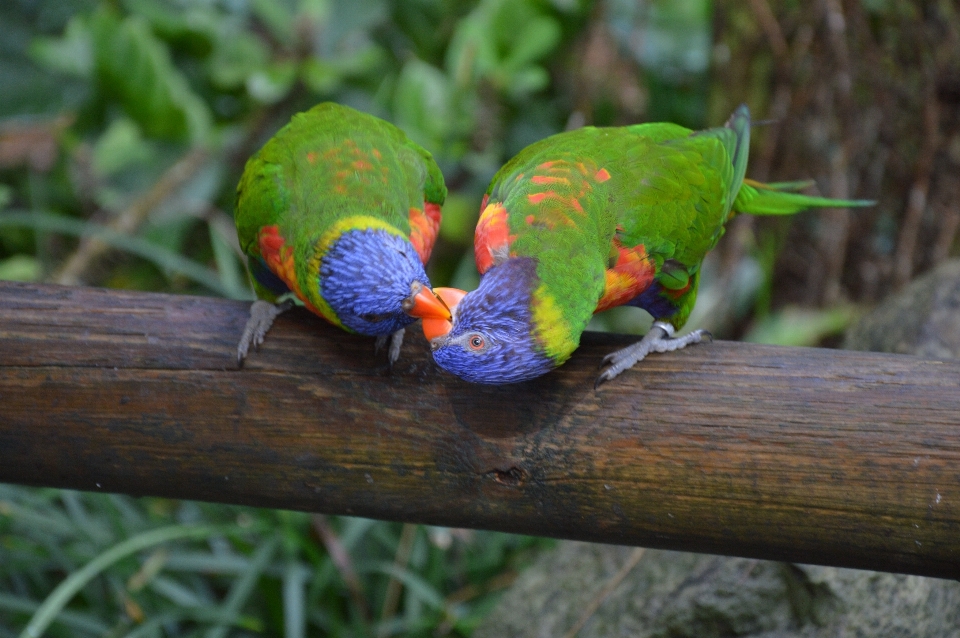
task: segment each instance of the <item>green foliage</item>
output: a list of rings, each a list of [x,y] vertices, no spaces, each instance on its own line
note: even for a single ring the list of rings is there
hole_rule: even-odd
[[[135,15],[120,19],[108,10],[100,10],[92,16],[90,29],[97,75],[104,95],[117,101],[128,115],[140,125],[148,136],[160,139],[189,139],[196,144],[204,142],[209,130],[210,115],[206,106],[189,86],[184,76],[172,63],[169,50],[153,32],[145,20]]]
[[[0,486],[0,636],[205,636],[250,635],[243,632],[281,636],[430,635],[437,626],[454,635],[464,635],[480,618],[494,595],[479,584],[499,575],[510,576],[532,550],[545,542],[508,535],[410,526],[408,560],[404,565],[394,561],[403,535],[400,525],[350,518],[320,519],[345,553],[360,586],[353,599],[343,584],[344,572],[332,560],[317,531],[316,519],[308,514],[56,490]],[[374,616],[393,580],[404,587],[396,614],[383,619]]]
[[[839,305],[824,309],[813,309],[790,306],[763,317],[753,324],[742,339],[749,342],[793,346],[815,346],[821,344],[827,337],[838,337],[862,315],[862,309],[851,304]]]

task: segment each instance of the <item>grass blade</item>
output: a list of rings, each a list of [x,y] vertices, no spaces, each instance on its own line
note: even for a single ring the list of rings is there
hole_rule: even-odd
[[[93,634],[104,634],[108,632],[110,627],[99,619],[89,614],[78,613],[64,610],[56,619],[65,626]],[[34,613],[39,606],[37,602],[0,591],[0,610],[27,614]]]
[[[382,562],[376,562],[369,564],[357,566],[357,570],[362,573],[380,573],[398,580],[407,588],[409,592],[430,607],[438,611],[445,611],[446,606],[443,596],[427,581],[417,574],[407,569],[397,567],[394,563]]]
[[[221,608],[221,617],[226,618],[236,618],[239,614],[240,610],[251,594],[258,579],[271,560],[280,540],[278,536],[274,536],[262,544],[251,558],[248,570],[233,584]],[[225,638],[230,626],[222,621],[206,632],[205,638]]]
[[[39,638],[75,594],[101,572],[116,562],[130,555],[156,545],[176,539],[191,538],[199,538],[214,533],[215,529],[208,526],[189,526],[175,525],[149,531],[130,538],[114,546],[93,559],[82,568],[69,576],[44,600],[20,635],[20,638]]]
[[[306,617],[305,584],[310,575],[308,570],[296,560],[290,560],[285,566],[282,580],[283,588],[284,632],[285,638],[304,638],[306,634]]]

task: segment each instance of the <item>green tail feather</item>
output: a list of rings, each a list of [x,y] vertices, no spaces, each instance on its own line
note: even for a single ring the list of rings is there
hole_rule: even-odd
[[[734,171],[733,178],[730,184],[732,188],[737,189],[738,197],[742,190],[742,183],[745,177],[750,146],[750,134],[751,120],[749,110],[746,104],[741,104],[733,113],[725,124],[726,128],[731,130],[736,134],[735,145],[730,151]]]
[[[792,192],[811,185],[810,181],[786,182],[764,184],[746,179],[741,187],[733,206],[734,212],[758,215],[790,215],[809,208],[820,207],[858,207],[874,205],[876,202],[872,200],[860,200],[836,199],[805,195]]]

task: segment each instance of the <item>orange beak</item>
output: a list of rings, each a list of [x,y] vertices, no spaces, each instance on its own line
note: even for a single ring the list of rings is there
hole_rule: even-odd
[[[414,297],[404,302],[404,311],[409,315],[414,317],[423,318],[441,319],[449,321],[452,317],[450,310],[443,300],[434,291],[427,287],[422,287]]]
[[[467,294],[466,291],[454,288],[439,287],[432,290],[436,296],[444,305],[447,310],[446,317],[439,314],[425,314],[421,315],[424,334],[427,340],[431,341],[435,338],[448,334],[452,328],[452,316],[450,312],[457,306],[463,297]]]

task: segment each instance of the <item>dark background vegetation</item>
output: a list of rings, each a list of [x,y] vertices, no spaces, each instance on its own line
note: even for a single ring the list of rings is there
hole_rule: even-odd
[[[452,189],[430,271],[434,284],[473,288],[472,232],[482,193],[498,166],[527,144],[568,127],[671,120],[696,128],[721,124],[738,103],[748,103],[756,120],[748,176],[768,181],[813,179],[812,194],[877,199],[872,209],[811,211],[789,218],[737,218],[705,265],[703,288],[690,327],[709,327],[717,336],[796,345],[829,345],[865,309],[960,250],[960,10],[954,2],[882,0],[682,0],[471,0],[5,0],[0,9],[0,278],[251,298],[232,223],[234,188],[247,157],[295,113],[323,100],[335,100],[389,119],[435,154]],[[0,638],[17,635],[30,622],[56,636],[468,635],[531,552],[549,541],[505,535],[171,501],[0,486]],[[618,309],[594,319],[594,329],[643,331],[641,312]]]

